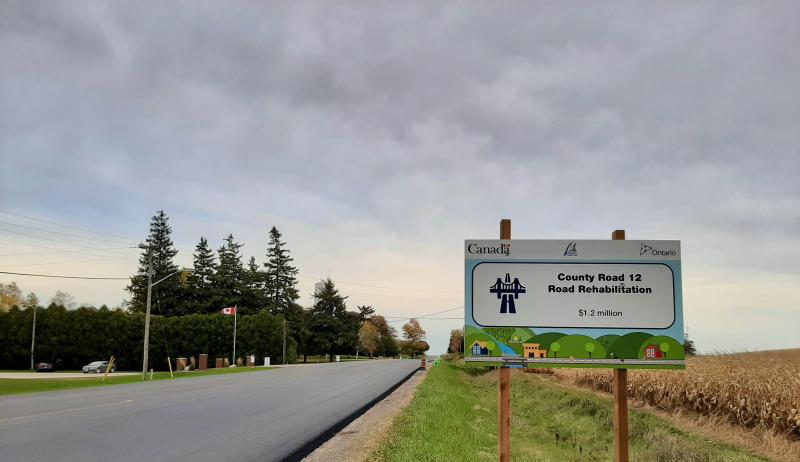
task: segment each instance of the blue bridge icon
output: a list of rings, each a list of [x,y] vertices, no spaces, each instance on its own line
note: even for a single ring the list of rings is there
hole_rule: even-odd
[[[513,282],[511,282],[510,274],[506,273],[504,282],[498,277],[494,285],[490,287],[490,293],[496,293],[498,299],[502,299],[500,313],[516,313],[515,303],[514,300],[519,298],[519,294],[527,293],[525,287],[521,285],[518,278],[514,278]]]

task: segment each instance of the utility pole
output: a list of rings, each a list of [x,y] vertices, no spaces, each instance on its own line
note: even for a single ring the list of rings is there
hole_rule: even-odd
[[[283,363],[285,366],[286,362],[286,320],[284,317],[283,324]]]
[[[36,324],[37,304],[34,304],[33,309],[33,320],[32,331],[31,354],[31,370],[34,370],[34,354],[35,342]]]
[[[152,276],[152,256],[148,255],[148,278],[147,289],[146,308],[145,329],[143,351],[144,349],[143,361],[142,380],[145,380],[146,375],[148,368],[149,339],[151,304]],[[151,248],[149,252],[153,252]]]

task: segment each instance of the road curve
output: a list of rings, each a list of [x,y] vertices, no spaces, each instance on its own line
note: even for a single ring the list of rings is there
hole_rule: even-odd
[[[334,426],[396,385],[419,366],[419,360],[382,360],[294,366],[260,372],[216,376],[4,397],[0,399],[0,460],[5,461],[101,462],[182,461],[200,462],[239,461],[281,461],[315,441]]]

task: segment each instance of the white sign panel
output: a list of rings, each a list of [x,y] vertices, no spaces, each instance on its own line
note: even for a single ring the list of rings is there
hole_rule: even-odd
[[[562,366],[567,367],[605,367],[679,369],[684,367],[683,325],[680,241],[588,240],[466,240],[465,245],[465,358],[468,363],[483,365],[511,364],[538,367]]]
[[[668,329],[675,323],[678,308],[676,304],[676,283],[681,283],[671,267],[680,263],[680,241],[546,240],[467,240],[465,244],[465,259],[472,263],[467,272],[468,300],[474,324],[485,327],[594,328],[647,329]]]
[[[472,286],[473,318],[477,324],[488,327],[497,326],[525,327],[530,326],[548,327],[669,328],[675,320],[675,307],[672,269],[662,264],[525,263],[480,263],[473,269]],[[509,300],[504,305],[503,296]]]

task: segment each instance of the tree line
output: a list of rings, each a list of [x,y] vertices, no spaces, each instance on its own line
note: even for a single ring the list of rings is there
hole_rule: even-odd
[[[141,361],[142,351],[141,333],[148,286],[148,271],[152,282],[161,281],[152,288],[151,364],[161,364],[169,348],[177,355],[193,355],[201,353],[224,356],[231,353],[231,334],[226,323],[232,324],[233,318],[219,315],[221,308],[236,306],[239,319],[237,336],[246,335],[241,342],[237,339],[237,352],[262,356],[278,357],[275,344],[281,347],[285,328],[289,362],[312,355],[328,355],[331,361],[338,354],[364,354],[370,356],[395,356],[402,353],[413,357],[426,351],[425,332],[415,319],[403,326],[403,340],[398,339],[397,331],[370,306],[358,306],[356,311],[348,311],[345,296],[341,294],[331,279],[325,280],[315,295],[315,303],[306,309],[298,303],[297,274],[290,252],[276,226],[269,229],[263,263],[258,263],[252,255],[245,266],[242,262],[241,246],[230,233],[215,254],[206,238],[201,237],[194,251],[192,268],[182,269],[173,262],[178,253],[172,241],[168,215],[160,210],[152,218],[147,239],[139,245],[141,252],[138,269],[126,288],[131,297],[123,310],[84,308],[68,310],[74,303],[69,295],[61,292],[43,312],[42,332],[37,321],[37,351],[44,357],[60,357],[70,369],[88,358],[106,358],[113,350],[131,360],[131,364],[119,362],[122,369]],[[21,290],[13,283],[3,286],[5,313],[0,310],[0,343],[9,346],[0,359],[0,367],[17,367],[28,359],[21,351],[30,346],[30,329],[15,330],[30,320],[29,308],[39,305],[35,298],[23,302]],[[251,325],[264,327],[252,330],[253,339],[246,337]],[[51,346],[44,340],[55,336]],[[156,342],[163,337],[163,348]]]

